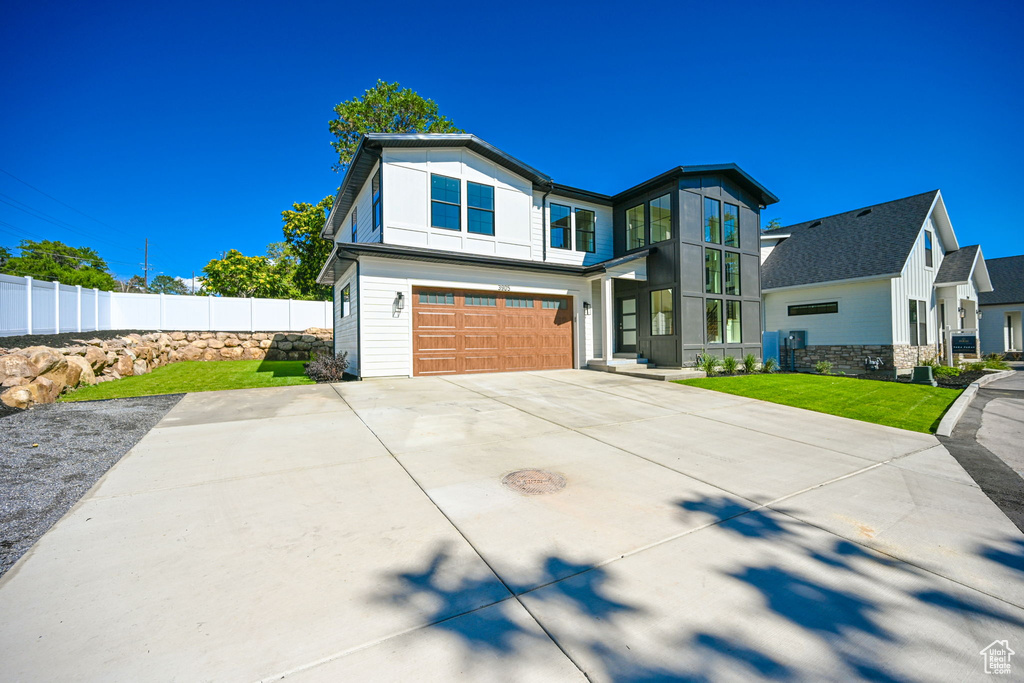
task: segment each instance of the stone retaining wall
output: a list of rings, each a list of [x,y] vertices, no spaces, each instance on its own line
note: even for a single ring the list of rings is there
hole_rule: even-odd
[[[933,346],[884,345],[810,345],[803,349],[795,350],[795,361],[797,370],[813,370],[818,361],[830,361],[833,365],[833,370],[856,374],[866,373],[865,361],[868,358],[881,358],[885,369],[911,369],[921,361],[929,360],[937,355]],[[788,368],[788,358],[783,358],[782,367]]]
[[[302,333],[272,332],[157,332],[146,334],[130,334],[110,340],[90,339],[75,340],[76,344],[58,348],[43,346],[0,349],[0,400],[7,406],[23,409],[39,403],[51,403],[62,393],[84,384],[90,385],[151,372],[154,368],[179,361],[258,360],[308,360],[313,354],[333,352],[332,330],[311,328]]]

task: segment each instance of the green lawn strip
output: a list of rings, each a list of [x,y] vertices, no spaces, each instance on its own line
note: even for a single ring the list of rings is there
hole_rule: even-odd
[[[273,361],[247,360],[243,361],[194,361],[173,363],[156,369],[149,374],[129,377],[92,386],[84,386],[61,397],[61,401],[80,401],[220,390],[298,385],[314,383],[303,372],[304,361]]]
[[[926,433],[933,433],[946,410],[960,394],[962,390],[842,377],[796,374],[758,374],[681,380],[676,383],[777,403],[858,420]]]

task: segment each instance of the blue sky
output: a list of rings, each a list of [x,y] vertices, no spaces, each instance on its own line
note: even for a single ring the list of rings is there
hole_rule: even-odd
[[[1020,2],[790,3],[776,7],[764,2],[633,4],[448,2],[428,10],[422,3],[361,4],[293,2],[76,3],[41,1],[8,5],[0,31],[0,82],[6,106],[0,107],[0,167],[81,212],[75,212],[0,172],[0,244],[12,246],[21,238],[47,237],[98,249],[121,276],[141,272],[143,238],[150,238],[153,272],[186,277],[230,247],[255,255],[280,238],[280,212],[296,201],[316,202],[339,186],[327,126],[334,104],[371,88],[377,78],[399,82],[431,98],[460,126],[567,184],[611,194],[676,165],[736,162],[782,199],[764,214],[788,224],[940,187],[962,244],[981,243],[988,258],[1024,253],[1024,235],[1015,213],[1024,175],[1021,165],[1024,57],[1019,33],[1024,7]]]

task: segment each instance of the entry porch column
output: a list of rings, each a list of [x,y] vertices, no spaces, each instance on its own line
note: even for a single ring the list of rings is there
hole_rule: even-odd
[[[614,356],[614,323],[615,305],[613,287],[613,278],[607,274],[602,276],[600,281],[602,322],[601,329],[602,353],[604,360],[610,362]]]

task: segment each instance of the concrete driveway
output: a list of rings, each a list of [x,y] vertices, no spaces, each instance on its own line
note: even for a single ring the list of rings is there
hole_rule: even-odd
[[[0,669],[8,680],[296,680],[516,680],[985,679],[981,650],[997,639],[1024,653],[1024,538],[933,437],[691,388],[587,371],[551,371],[189,394],[0,581]],[[560,490],[527,496],[502,484],[505,475],[525,468],[555,474],[527,476],[527,482]]]

